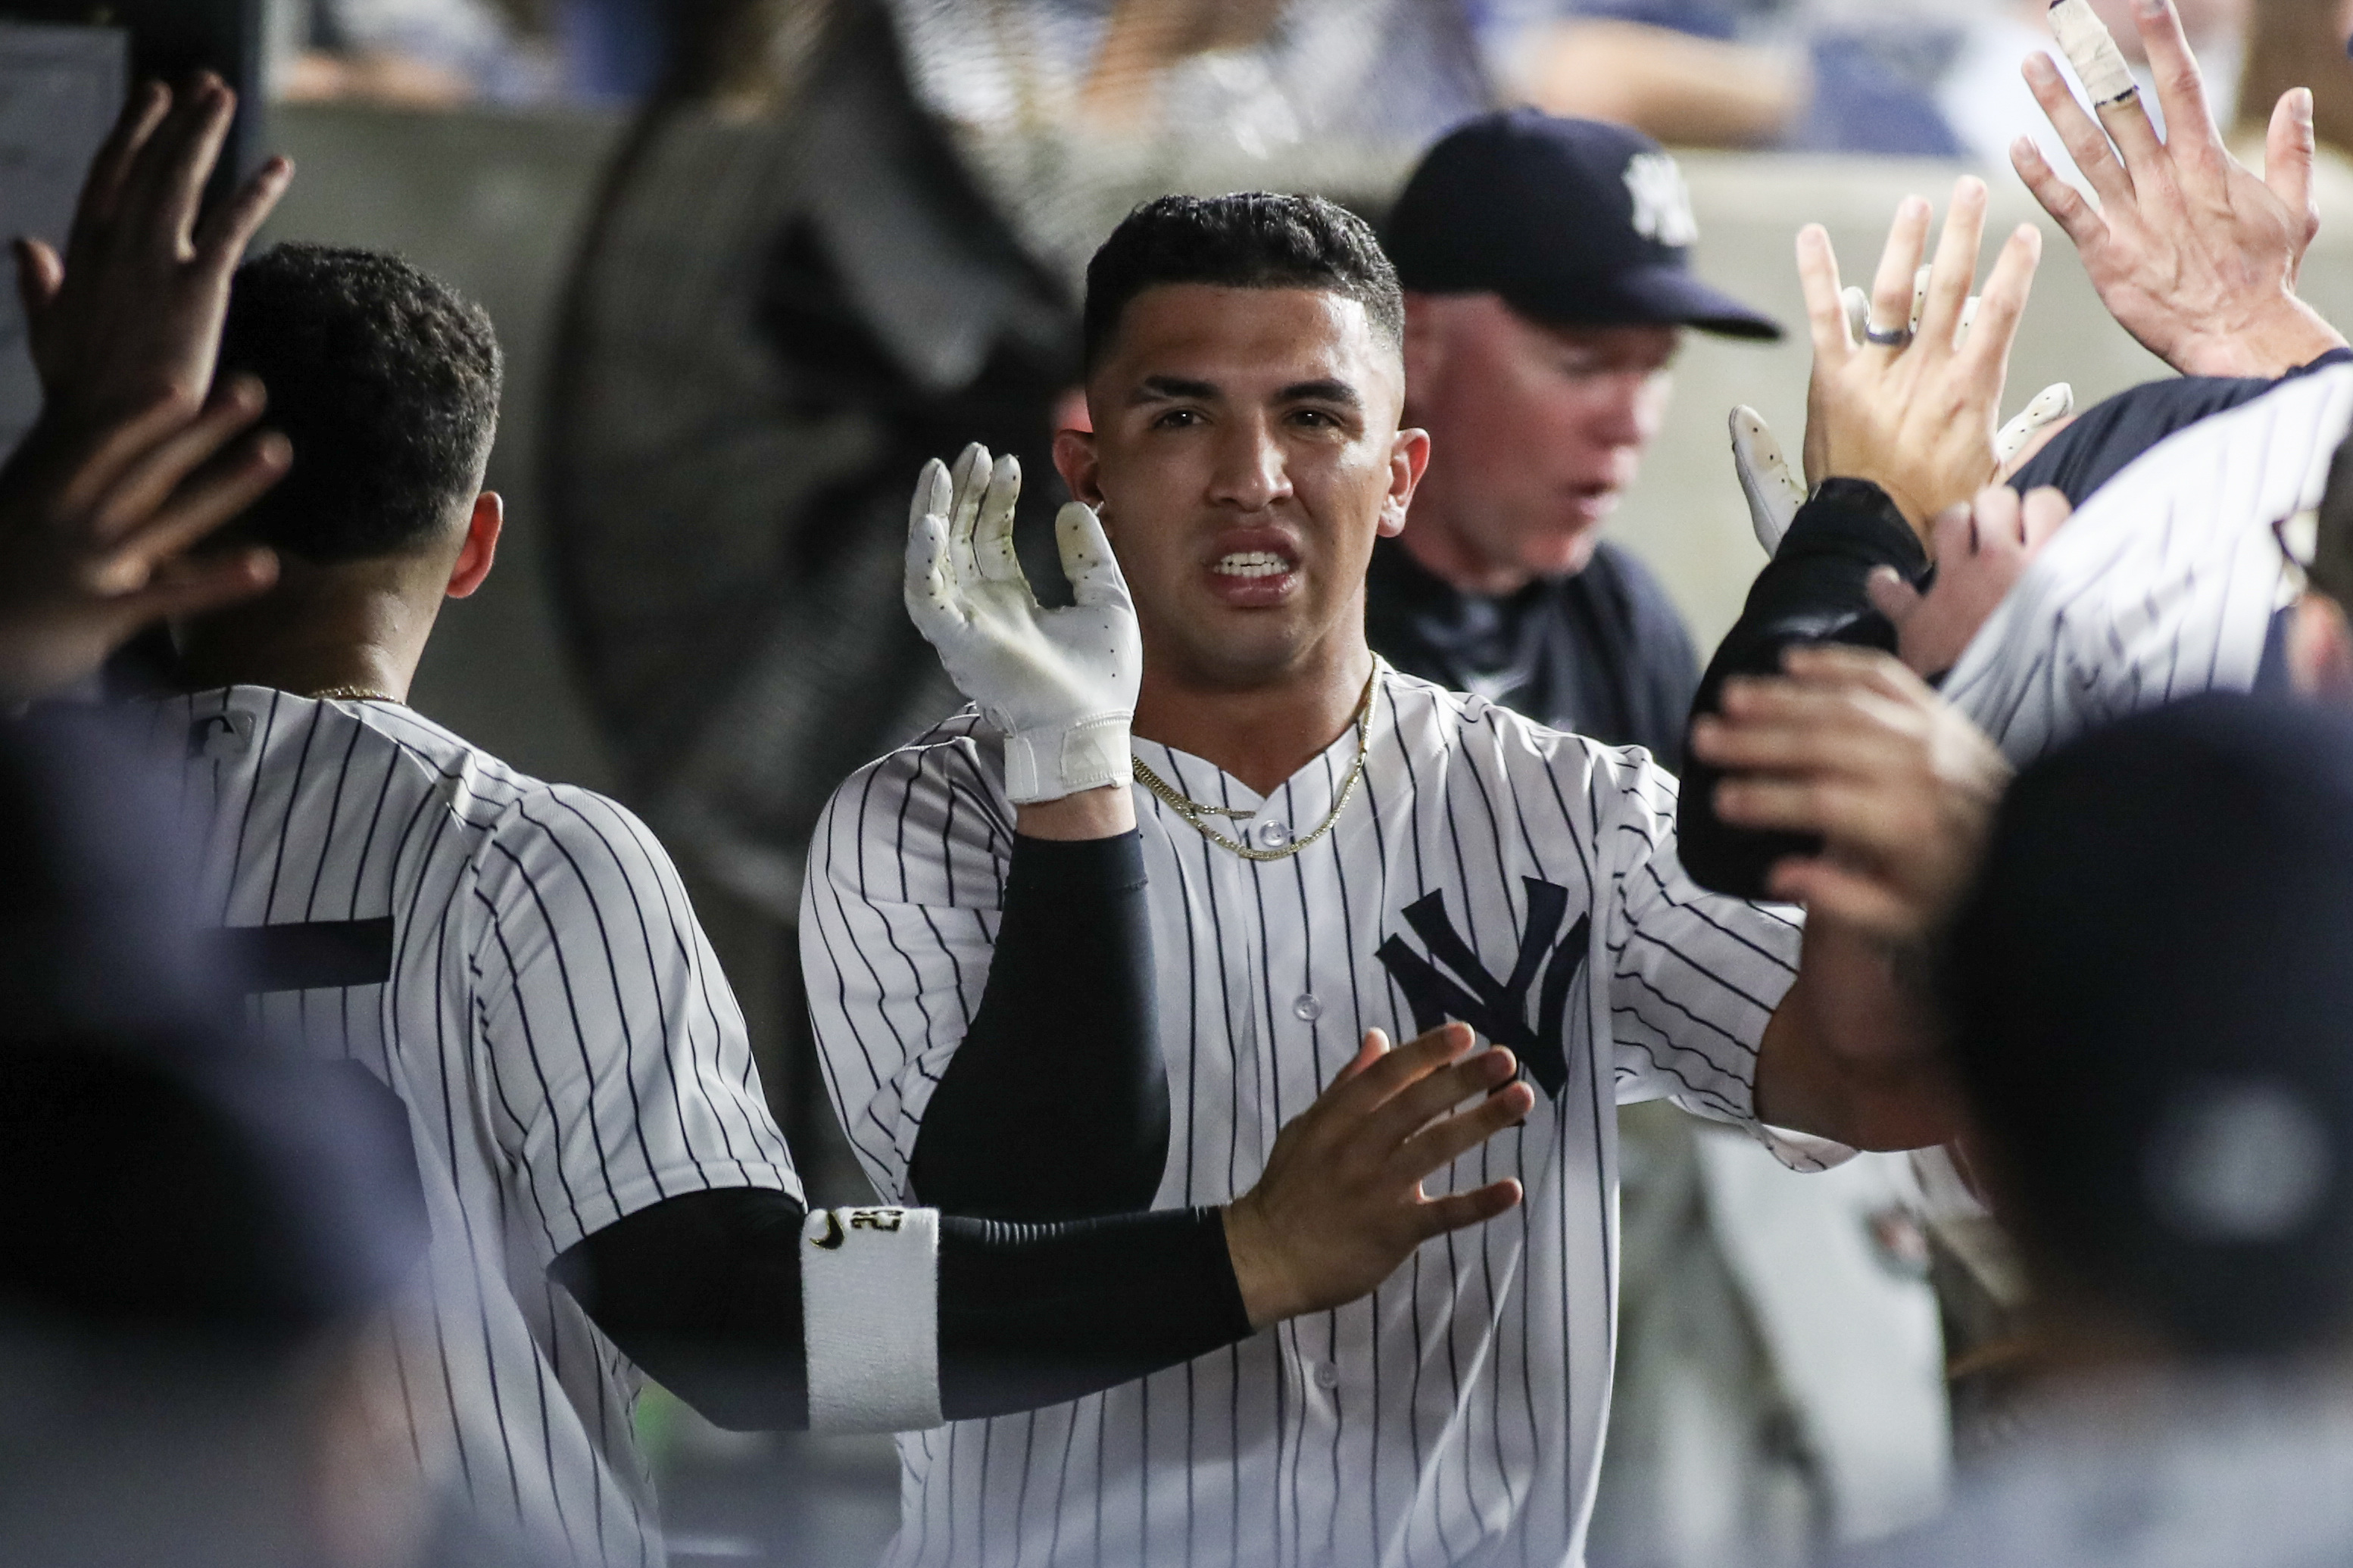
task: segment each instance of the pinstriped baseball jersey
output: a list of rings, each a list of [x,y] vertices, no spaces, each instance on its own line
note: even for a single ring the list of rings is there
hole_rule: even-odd
[[[2021,763],[2102,722],[2206,689],[2249,689],[2255,681],[2274,617],[2299,583],[2271,526],[2319,502],[2336,448],[2353,422],[2353,364],[2295,378],[2253,402],[2200,422],[2161,442],[2093,494],[2037,557],[1978,633],[1944,684],[1944,694],[1985,730]]]
[[[1174,1132],[1161,1204],[1217,1204],[1252,1184],[1282,1123],[1303,1111],[1374,1026],[1399,1039],[1452,1016],[1517,1048],[1540,1092],[1530,1120],[1431,1180],[1433,1193],[1517,1175],[1528,1201],[1490,1226],[1429,1242],[1367,1301],[1290,1322],[1227,1351],[1069,1405],[902,1437],[904,1512],[891,1563],[1570,1563],[1579,1556],[1612,1370],[1615,1103],[1665,1094],[1719,1118],[1747,1119],[1755,1046],[1793,973],[1800,934],[1789,913],[1706,895],[1687,881],[1673,854],[1673,783],[1638,749],[1607,749],[1385,668],[1375,698],[1364,782],[1329,837],[1289,858],[1255,864],[1217,846],[1137,789]],[[817,1034],[838,1110],[881,1191],[904,1196],[908,1161],[929,1097],[970,1019],[987,976],[1013,830],[996,738],[968,713],[857,773],[837,794],[812,847],[801,933]],[[1205,762],[1139,739],[1136,754],[1194,800],[1257,813],[1245,828],[1263,847],[1312,831],[1331,808],[1358,745],[1355,728],[1264,800]]]
[[[618,1218],[677,1193],[741,1185],[800,1192],[787,1152],[763,1101],[739,1012],[666,855],[640,822],[600,795],[523,776],[397,704],[311,701],[262,688],[237,687],[153,705],[154,744],[182,768],[188,835],[203,847],[196,923],[227,928],[253,969],[258,1019],[330,1057],[355,1061],[398,1099],[412,1130],[431,1226],[427,1277],[392,1336],[419,1458],[442,1453],[483,1514],[582,1563],[659,1563],[649,1483],[630,1434],[638,1375],[544,1271],[556,1255]]]

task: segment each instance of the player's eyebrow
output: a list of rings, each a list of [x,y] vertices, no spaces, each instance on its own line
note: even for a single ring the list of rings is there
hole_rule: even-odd
[[[1361,396],[1351,384],[1336,379],[1325,378],[1293,384],[1282,388],[1276,397],[1279,402],[1320,402],[1335,404],[1356,411],[1364,407]]]
[[[1165,375],[1146,376],[1129,395],[1127,401],[1130,406],[1146,403],[1176,400],[1217,401],[1222,394],[1213,383]]]

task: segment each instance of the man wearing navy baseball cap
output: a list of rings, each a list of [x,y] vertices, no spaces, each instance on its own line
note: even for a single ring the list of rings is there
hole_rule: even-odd
[[[1461,125],[1431,148],[1402,192],[1384,238],[1407,293],[1408,422],[1431,433],[1433,457],[1403,536],[1381,544],[1367,584],[1372,644],[1402,670],[1481,694],[1546,723],[1611,743],[1641,743],[1674,766],[1699,671],[1688,632],[1655,577],[1632,556],[1599,538],[1664,416],[1669,367],[1685,328],[1761,341],[1781,336],[1778,324],[1698,279],[1688,264],[1697,228],[1681,172],[1656,142],[1627,127],[1520,110],[1486,115]]]
[[[1676,768],[1700,668],[1683,620],[1651,571],[1600,535],[1664,417],[1672,361],[1686,330],[1770,342],[1780,326],[1697,278],[1689,262],[1698,228],[1681,172],[1656,142],[1629,127],[1520,110],[1485,115],[1459,126],[1429,151],[1395,205],[1384,239],[1407,294],[1405,421],[1430,433],[1431,457],[1402,534],[1377,545],[1366,588],[1370,643],[1401,670],[1482,695],[1549,725],[1611,743],[1640,743]],[[1690,1121],[1668,1107],[1639,1106],[1621,1117],[1621,1304],[1619,1378],[1588,1549],[1594,1563],[1714,1563],[1741,1549],[1810,1551],[1803,1527],[1766,1542],[1764,1499],[1803,1496],[1820,1519],[1838,1517],[1840,1489],[1858,1479],[1792,1452],[1776,1432],[1908,1434],[1927,1452],[1941,1436],[1942,1405],[1916,1399],[1857,1424],[1852,1399],[1777,1356],[1778,1314],[1808,1314],[1871,1367],[1873,1387],[1933,1384],[1936,1370],[1905,1359],[1905,1321],[1934,1321],[1927,1294],[1846,1289],[1809,1249],[1852,1226],[1852,1201],[1810,1181],[1776,1182],[1733,1149],[1702,1146]],[[1755,1255],[1719,1239],[1720,1215],[1768,1209],[1778,1220],[1780,1289],[1755,1289],[1741,1261]],[[1896,1461],[1861,1481],[1900,1517],[1907,1484],[1935,1485]],[[1728,1504],[1704,1521],[1692,1516],[1687,1491],[1694,1468]]]

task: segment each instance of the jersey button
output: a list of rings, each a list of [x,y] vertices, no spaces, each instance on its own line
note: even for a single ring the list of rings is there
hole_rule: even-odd
[[[1250,830],[1250,836],[1261,849],[1271,851],[1287,847],[1293,841],[1292,830],[1286,823],[1271,818],[1255,822]]]
[[[1328,1391],[1335,1389],[1340,1382],[1339,1370],[1335,1364],[1329,1363],[1318,1363],[1314,1369],[1314,1380],[1319,1388]]]
[[[1294,1002],[1293,1011],[1299,1019],[1312,1023],[1320,1018],[1324,1009],[1319,998],[1312,994],[1303,994]]]

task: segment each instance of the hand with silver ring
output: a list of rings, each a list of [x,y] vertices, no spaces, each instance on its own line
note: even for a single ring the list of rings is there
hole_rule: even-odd
[[[1932,551],[1930,522],[1945,508],[1975,496],[1999,471],[1995,437],[2009,359],[2040,256],[2039,231],[2022,225],[2008,238],[1971,318],[1968,307],[1982,236],[1989,194],[1982,180],[1966,176],[1955,185],[1952,205],[1925,289],[1916,285],[1932,216],[1927,201],[1913,196],[1900,205],[1875,277],[1861,343],[1851,323],[1828,234],[1817,224],[1800,232],[1798,247],[1815,354],[1803,456],[1809,490],[1832,477],[1862,479],[1879,484]],[[1876,322],[1905,322],[1909,330],[1880,328]]]

